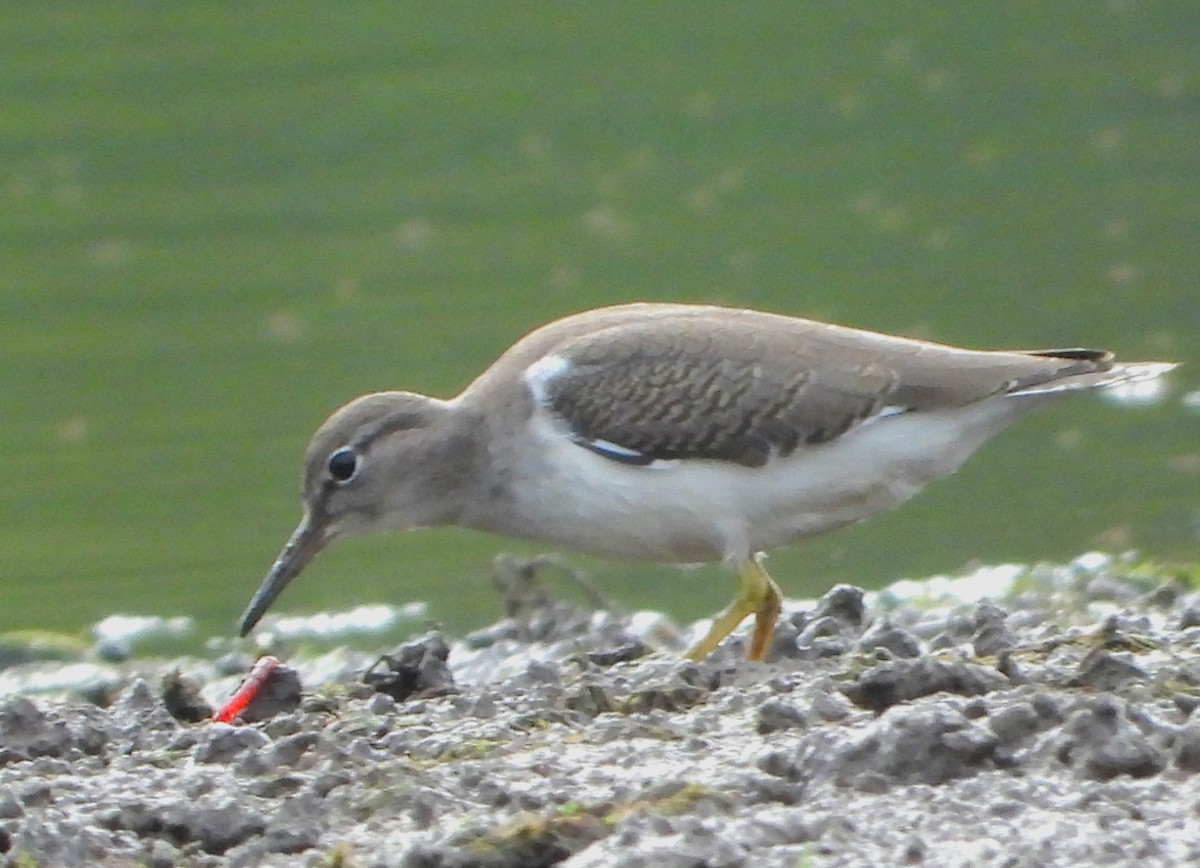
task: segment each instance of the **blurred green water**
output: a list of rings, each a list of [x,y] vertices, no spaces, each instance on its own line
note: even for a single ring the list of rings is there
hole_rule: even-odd
[[[1195,560],[1200,532],[1200,419],[1180,399],[1200,387],[1200,7],[1191,2],[836,4],[408,4],[9,2],[0,16],[0,433],[6,452],[0,502],[0,629],[35,626],[74,630],[112,611],[195,615],[207,633],[228,631],[298,516],[296,478],[306,437],[332,408],[363,391],[402,387],[450,396],[528,328],[572,310],[633,299],[717,302],[760,307],[980,347],[1101,344],[1126,357],[1187,361],[1161,405],[1130,410],[1082,398],[1024,422],[904,509],[771,558],[772,570],[790,594],[816,593],[836,580],[870,584],[987,561],[1062,558],[1095,547]],[[498,611],[486,578],[492,554],[533,548],[458,530],[350,541],[322,556],[278,605],[296,612],[358,601],[429,599],[433,615],[460,629],[483,623]],[[718,567],[686,572],[576,560],[626,606],[659,605],[683,618],[709,613],[728,601],[730,580]]]

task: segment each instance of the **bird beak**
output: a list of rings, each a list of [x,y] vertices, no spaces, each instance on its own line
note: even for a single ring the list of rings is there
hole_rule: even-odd
[[[334,534],[326,518],[308,511],[289,539],[241,617],[239,624],[239,634],[244,637],[257,623],[266,611],[294,577],[298,575],[312,558],[322,550]]]

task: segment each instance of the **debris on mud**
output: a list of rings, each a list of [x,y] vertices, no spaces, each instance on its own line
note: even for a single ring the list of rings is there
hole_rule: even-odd
[[[343,651],[285,660],[284,699],[224,724],[210,719],[242,680],[230,665],[191,659],[94,663],[105,687],[49,696],[10,691],[0,697],[0,863],[45,865],[520,866],[999,864],[1195,864],[1200,857],[1200,645],[1200,595],[1187,586],[1109,558],[1088,557],[1070,565],[1013,570],[1006,581],[903,583],[876,594],[838,585],[818,601],[788,604],[767,663],[746,663],[736,639],[699,664],[679,659],[686,632],[665,629],[665,618],[595,611],[511,587],[506,620],[459,642],[429,633],[380,656]],[[79,661],[28,660],[18,655],[4,675],[14,683]],[[989,587],[986,597],[953,592]]]

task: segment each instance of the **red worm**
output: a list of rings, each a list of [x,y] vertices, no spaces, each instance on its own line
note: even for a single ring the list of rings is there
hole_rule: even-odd
[[[280,665],[280,661],[272,656],[264,656],[255,663],[250,672],[229,701],[213,715],[212,721],[217,722],[230,723],[241,714],[250,703],[255,699],[271,676]]]

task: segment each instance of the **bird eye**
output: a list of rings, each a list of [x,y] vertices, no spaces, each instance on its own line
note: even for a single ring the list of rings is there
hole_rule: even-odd
[[[356,475],[359,465],[359,458],[356,452],[347,446],[333,452],[329,458],[327,467],[330,475],[336,482],[343,483],[348,482]]]

